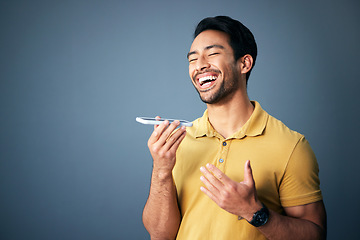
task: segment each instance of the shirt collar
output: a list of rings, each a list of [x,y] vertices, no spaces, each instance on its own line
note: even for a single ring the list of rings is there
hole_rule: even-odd
[[[253,106],[254,104],[254,110],[251,116],[248,120],[239,131],[230,136],[229,139],[233,138],[238,139],[244,138],[246,136],[256,136],[261,135],[264,131],[269,115],[263,110],[258,102],[252,101]],[[216,137],[220,136],[212,126],[208,119],[208,112],[209,111],[205,110],[204,114],[199,120],[199,124],[195,134],[196,138],[205,136],[210,137]]]

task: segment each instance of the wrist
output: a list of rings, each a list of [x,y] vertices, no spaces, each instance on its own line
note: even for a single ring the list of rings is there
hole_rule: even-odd
[[[154,167],[153,171],[152,176],[157,179],[161,181],[161,180],[165,181],[164,180],[172,179],[172,170],[170,169],[155,169]]]
[[[261,209],[262,209],[263,205],[260,201],[258,201],[256,202],[247,209],[249,209],[246,214],[243,214],[242,217],[244,219],[248,221],[248,223],[249,221],[250,223],[253,218],[254,214]]]
[[[251,219],[249,220],[247,219],[248,222],[252,225],[256,227],[260,227],[264,225],[268,222],[269,217],[269,213],[270,214],[268,209],[262,202],[262,208],[254,213]]]

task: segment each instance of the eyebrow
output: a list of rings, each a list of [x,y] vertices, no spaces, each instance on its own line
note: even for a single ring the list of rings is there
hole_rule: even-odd
[[[216,44],[212,45],[211,45],[204,48],[204,50],[208,50],[214,48],[224,49],[224,46]],[[189,58],[191,55],[199,53],[196,51],[192,51],[187,54],[187,58]]]

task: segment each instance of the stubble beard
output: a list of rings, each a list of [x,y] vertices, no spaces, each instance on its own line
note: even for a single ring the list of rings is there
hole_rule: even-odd
[[[204,103],[209,104],[214,104],[218,103],[228,97],[239,88],[239,81],[240,81],[239,77],[235,73],[235,66],[233,66],[231,75],[233,75],[226,81],[223,80],[218,90],[210,89],[204,91],[200,91],[196,88],[200,98]],[[211,91],[215,91],[214,93],[208,96],[202,95],[202,93],[206,93]]]

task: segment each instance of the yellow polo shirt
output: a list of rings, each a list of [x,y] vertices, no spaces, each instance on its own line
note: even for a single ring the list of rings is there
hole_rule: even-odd
[[[202,184],[200,180],[201,173],[199,169],[207,163],[212,163],[233,180],[241,182],[243,178],[245,161],[250,160],[257,191],[260,200],[269,208],[284,215],[283,207],[297,206],[315,202],[322,199],[319,183],[318,172],[318,165],[314,154],[309,144],[303,135],[289,129],[283,123],[266,113],[257,102],[252,102],[255,106],[253,114],[241,130],[226,139],[214,130],[208,120],[207,110],[201,118],[193,121],[193,127],[187,129],[187,134],[177,152],[177,161],[173,171],[174,180],[177,188],[178,198],[182,219],[177,238],[181,240],[224,240],[247,239],[266,239],[259,231],[245,220],[238,220],[238,216],[229,213],[218,206],[199,189]]]

